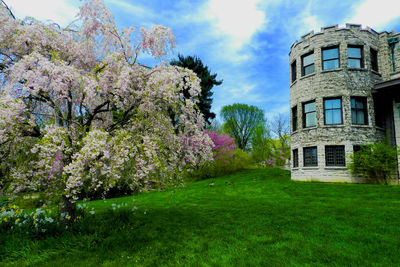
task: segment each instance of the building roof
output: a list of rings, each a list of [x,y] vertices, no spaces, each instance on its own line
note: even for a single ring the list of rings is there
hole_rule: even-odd
[[[400,78],[395,78],[397,79],[393,79],[381,82],[375,84],[373,88],[373,91],[378,92],[376,91],[381,91],[388,88],[396,86],[400,86]]]

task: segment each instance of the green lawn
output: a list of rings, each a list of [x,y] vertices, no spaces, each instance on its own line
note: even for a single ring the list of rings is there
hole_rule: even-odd
[[[289,172],[276,169],[256,169],[214,179],[191,183],[186,186],[165,192],[153,192],[140,194],[136,196],[90,202],[97,212],[94,216],[86,218],[81,230],[69,231],[57,236],[34,240],[14,234],[4,235],[0,237],[0,265],[69,266],[272,266],[305,265],[346,266],[400,266],[400,187],[392,186],[313,183],[291,182]],[[130,209],[113,211],[110,204],[131,203],[134,197],[137,209],[133,215]],[[234,184],[227,185],[228,180]],[[213,182],[214,187],[207,186]]]

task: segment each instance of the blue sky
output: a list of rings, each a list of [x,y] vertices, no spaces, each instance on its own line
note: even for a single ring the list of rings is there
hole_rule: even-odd
[[[360,0],[336,1],[318,0],[298,1],[282,0],[116,0],[105,0],[106,5],[114,15],[119,27],[133,26],[138,27],[143,26],[149,28],[154,24],[161,24],[171,28],[176,36],[177,45],[174,51],[165,58],[167,62],[176,57],[178,53],[185,55],[196,55],[216,74],[218,79],[223,79],[223,84],[214,88],[213,111],[218,114],[222,106],[237,103],[244,103],[262,108],[269,119],[279,112],[289,116],[289,70],[288,55],[291,45],[303,35],[313,29],[316,33],[322,27],[336,24],[355,23],[371,27],[378,31],[400,31],[400,3],[396,0]],[[18,18],[31,16],[41,20],[49,19],[62,25],[67,25],[74,17],[81,2],[74,0],[4,0]],[[146,57],[140,59],[146,64],[155,64]]]

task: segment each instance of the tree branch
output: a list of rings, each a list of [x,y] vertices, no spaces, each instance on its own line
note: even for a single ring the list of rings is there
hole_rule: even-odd
[[[7,5],[3,0],[2,0],[1,1],[4,5],[7,10],[8,10],[10,14],[13,18],[15,21],[16,18],[10,9]]]

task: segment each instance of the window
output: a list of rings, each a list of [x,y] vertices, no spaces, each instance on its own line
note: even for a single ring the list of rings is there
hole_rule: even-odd
[[[363,60],[363,50],[362,46],[348,46],[348,67],[353,68],[362,68],[364,67]]]
[[[297,130],[297,125],[298,121],[297,114],[297,106],[294,106],[292,109],[292,130],[293,132]]]
[[[345,155],[344,146],[325,146],[325,150],[326,166],[346,166],[345,163]]]
[[[291,65],[291,81],[292,83],[296,80],[297,76],[296,61],[294,61]]]
[[[368,123],[367,110],[367,104],[366,97],[352,97],[351,100],[351,111],[352,123],[354,124],[363,125],[367,125]]]
[[[302,57],[302,76],[310,74],[314,72],[314,53],[312,52],[308,54],[307,54]]]
[[[338,47],[330,47],[332,48],[327,48],[322,50],[322,52],[323,70],[326,70],[339,68],[339,51]]]
[[[324,99],[324,113],[325,123],[326,125],[335,124],[342,124],[342,111],[341,98],[332,98],[330,99]]]
[[[305,166],[316,166],[318,165],[317,154],[317,147],[305,147],[304,149],[303,147],[304,165]]]
[[[303,104],[303,128],[316,126],[316,110],[315,101],[311,101]]]
[[[293,152],[293,168],[295,168],[299,166],[298,157],[298,149],[294,149]]]
[[[378,71],[378,52],[375,50],[371,48],[370,51],[371,62],[371,66],[372,70],[379,72]]]

